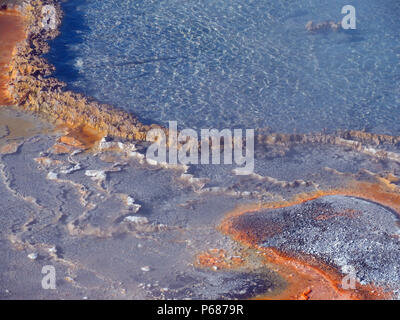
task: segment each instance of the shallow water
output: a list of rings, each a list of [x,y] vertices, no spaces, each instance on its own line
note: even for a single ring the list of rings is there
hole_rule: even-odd
[[[267,1],[184,1],[120,1],[104,0],[82,1],[70,0],[63,5],[66,12],[61,36],[54,41],[49,57],[58,69],[57,76],[68,83],[70,87],[107,103],[130,110],[149,122],[165,123],[169,120],[177,120],[181,127],[226,127],[269,128],[281,132],[306,132],[340,128],[363,129],[381,133],[399,134],[400,68],[398,61],[400,52],[399,25],[400,2],[392,1],[365,0],[352,2],[357,11],[357,30],[309,34],[304,27],[308,20],[319,22],[329,20],[341,21],[343,3],[337,0]]]

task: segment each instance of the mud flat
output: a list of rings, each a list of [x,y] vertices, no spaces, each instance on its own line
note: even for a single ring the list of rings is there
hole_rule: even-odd
[[[241,247],[216,231],[217,221],[229,210],[234,209],[228,195],[201,193],[196,192],[197,187],[182,178],[183,170],[159,170],[143,162],[137,156],[130,154],[134,146],[126,146],[126,152],[113,152],[105,150],[96,154],[88,154],[75,147],[72,152],[62,153],[54,146],[60,144],[61,133],[54,135],[35,135],[1,150],[1,178],[0,191],[3,205],[0,211],[2,252],[0,297],[4,299],[27,298],[46,299],[73,298],[77,299],[114,298],[128,299],[223,298],[249,298],[272,289],[277,285],[279,276],[261,268],[258,272],[221,270],[212,270],[195,266],[195,256],[200,252],[216,247],[225,250],[230,257],[239,254]],[[42,276],[41,269],[45,265],[54,265],[57,272],[57,290],[43,290],[40,286]]]
[[[394,274],[400,260],[396,256],[399,244],[397,207],[400,194],[398,187],[400,165],[392,161],[376,161],[375,157],[333,145],[319,149],[310,145],[282,146],[266,158],[261,149],[256,159],[257,174],[245,177],[232,175],[232,165],[221,168],[201,166],[166,168],[161,165],[151,165],[143,160],[144,144],[104,139],[89,152],[85,151],[85,142],[67,129],[44,134],[39,132],[4,142],[0,152],[0,193],[3,205],[0,210],[0,236],[2,254],[0,290],[2,299],[30,298],[39,299],[94,299],[99,298],[142,299],[232,299],[236,298],[325,299],[370,299],[397,298],[398,282]],[[41,290],[41,268],[46,265],[55,266],[57,274],[57,290]],[[345,290],[340,287],[342,277],[347,274],[340,269],[345,264],[355,267],[358,280],[356,289]]]
[[[19,108],[15,107],[8,106],[6,107],[0,107],[0,146],[4,146],[11,142],[14,142],[28,138],[35,135],[39,133],[51,132],[53,130],[53,126],[45,122],[41,121],[38,117],[28,113],[22,112]]]

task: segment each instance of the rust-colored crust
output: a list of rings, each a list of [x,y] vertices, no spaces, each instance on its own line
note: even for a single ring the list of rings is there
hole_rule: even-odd
[[[238,230],[235,226],[236,218],[244,214],[253,213],[268,209],[284,208],[303,203],[328,195],[340,195],[357,197],[380,204],[391,209],[400,215],[400,191],[398,186],[392,183],[398,181],[397,177],[389,175],[385,177],[375,177],[375,182],[352,180],[345,188],[332,190],[324,190],[308,193],[300,194],[287,201],[267,203],[257,203],[239,207],[228,213],[219,227],[221,232],[230,236],[235,240],[246,246],[257,250],[264,259],[265,263],[276,270],[288,283],[287,289],[278,294],[256,297],[260,299],[387,299],[392,296],[383,288],[378,288],[371,285],[363,285],[357,284],[356,290],[347,291],[341,288],[341,283],[343,276],[338,270],[314,257],[307,255],[289,254],[281,252],[273,248],[266,248],[258,246],[260,234],[269,230],[259,231],[242,229]],[[357,214],[357,211],[338,213],[352,216]],[[272,230],[276,226],[271,226]],[[321,217],[325,219],[330,217]]]
[[[71,91],[64,90],[65,84],[54,78],[48,78],[55,69],[41,56],[49,50],[47,41],[54,38],[59,34],[58,30],[46,30],[42,28],[42,9],[45,1],[36,0],[15,8],[24,16],[26,37],[24,41],[18,43],[11,60],[8,75],[8,90],[12,101],[24,109],[38,113],[50,120],[74,127],[84,125],[106,133],[111,136],[137,140],[144,140],[147,132],[152,126],[145,126],[132,114],[112,107],[108,105],[98,103]],[[57,11],[57,24],[61,24],[62,13],[58,1],[52,0],[46,0],[46,5],[53,5]]]
[[[0,81],[0,105],[11,105],[13,101],[7,88],[9,80],[9,65],[13,55],[13,51],[17,43],[25,38],[24,25],[23,18],[18,11],[11,9],[8,9],[0,11]]]

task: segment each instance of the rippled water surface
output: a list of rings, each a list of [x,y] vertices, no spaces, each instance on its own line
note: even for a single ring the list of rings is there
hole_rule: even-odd
[[[357,30],[309,34],[304,27],[307,21],[341,20],[343,2],[335,0],[268,1],[264,0],[232,1],[156,0],[69,0],[63,6],[66,13],[60,37],[55,40],[48,59],[58,68],[56,76],[67,82],[70,87],[104,102],[132,111],[145,121],[165,124],[169,120],[178,120],[181,127],[239,127],[256,128],[267,127],[280,132],[306,132],[340,128],[365,129],[381,133],[400,134],[400,38],[400,2],[393,0],[355,0],[351,3],[357,9]]]

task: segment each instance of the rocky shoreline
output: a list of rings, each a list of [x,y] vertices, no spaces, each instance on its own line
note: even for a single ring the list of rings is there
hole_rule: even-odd
[[[50,76],[55,69],[41,56],[49,51],[48,41],[58,36],[59,30],[46,29],[42,27],[42,8],[46,5],[53,5],[57,13],[56,23],[58,28],[61,22],[62,12],[59,2],[54,0],[39,1],[27,1],[19,3],[15,6],[13,2],[12,6],[23,15],[26,25],[26,39],[17,45],[10,66],[9,76],[10,80],[8,88],[11,96],[18,105],[26,110],[41,114],[50,120],[60,123],[67,124],[73,127],[83,125],[88,126],[110,136],[133,140],[145,140],[145,134],[149,127],[142,124],[134,115],[104,104],[97,103],[81,95],[64,89],[66,84]]]
[[[11,7],[19,11],[25,19],[26,29],[26,39],[17,45],[10,65],[8,90],[17,105],[28,111],[36,113],[55,123],[76,127],[84,126],[94,129],[103,135],[130,140],[145,141],[148,130],[155,127],[162,128],[158,125],[145,125],[133,114],[106,104],[102,104],[82,95],[65,89],[66,84],[51,76],[55,68],[44,59],[42,55],[49,51],[48,41],[53,39],[59,35],[58,27],[60,26],[63,14],[59,1],[55,0],[23,1],[13,0],[7,1],[9,9]],[[400,162],[400,156],[369,148],[370,145],[377,146],[385,144],[400,145],[400,137],[356,131],[339,131],[333,134],[320,133],[312,134],[287,134],[265,133],[261,130],[258,134],[256,143],[267,146],[274,145],[287,145],[312,143],[338,145],[348,147],[358,151],[370,153],[380,158],[387,157]],[[43,28],[42,23],[42,10],[44,5],[53,5],[57,13],[55,30]],[[7,5],[2,5],[2,10],[7,9]]]

